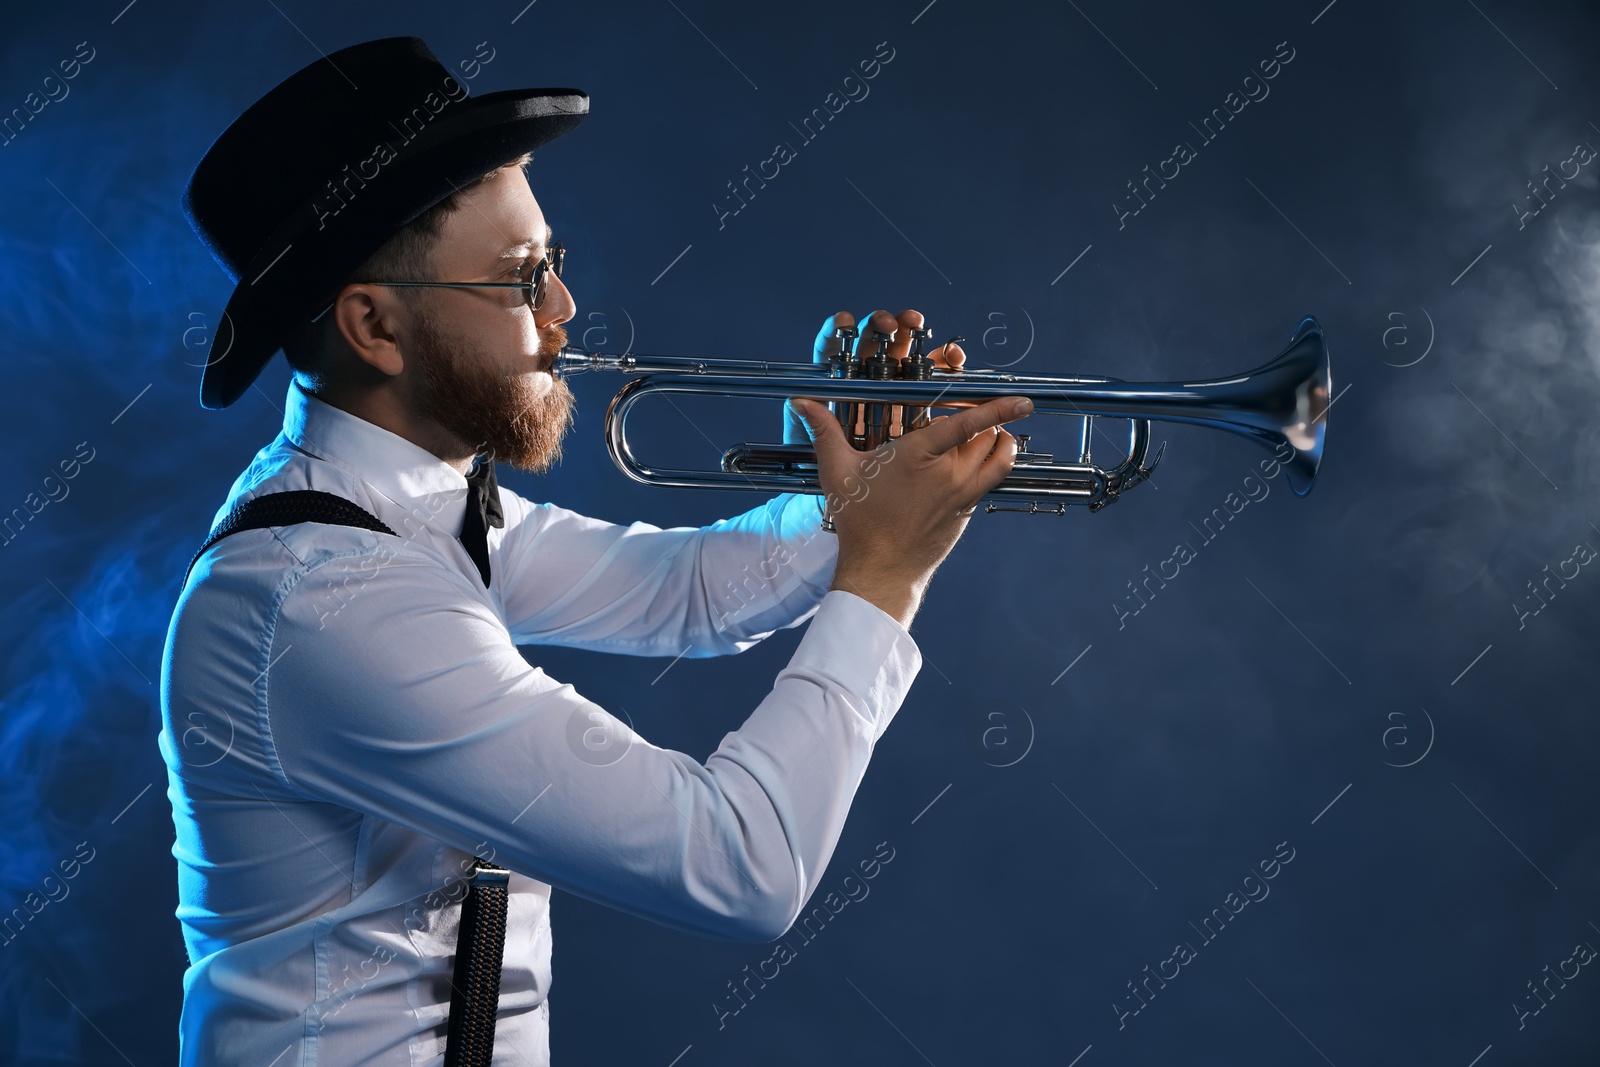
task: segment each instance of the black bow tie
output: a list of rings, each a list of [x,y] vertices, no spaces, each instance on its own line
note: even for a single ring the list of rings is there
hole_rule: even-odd
[[[505,524],[498,490],[492,453],[477,457],[477,466],[467,478],[468,487],[464,521],[460,540],[478,569],[485,587],[489,586],[491,572],[488,553],[487,532],[489,527],[501,528]]]

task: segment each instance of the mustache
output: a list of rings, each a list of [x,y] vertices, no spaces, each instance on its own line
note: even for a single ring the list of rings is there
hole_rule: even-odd
[[[542,332],[537,355],[543,358],[552,359],[566,346],[568,338],[567,332],[559,325],[554,325],[547,331]]]

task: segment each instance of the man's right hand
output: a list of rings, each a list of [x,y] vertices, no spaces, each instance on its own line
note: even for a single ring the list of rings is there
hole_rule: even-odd
[[[1017,451],[1015,440],[1000,424],[1030,414],[1033,404],[1024,397],[999,398],[940,418],[871,452],[855,451],[826,405],[807,400],[791,400],[816,450],[822,491],[840,541],[832,588],[851,592],[874,604],[908,628],[934,572],[961,536],[977,502],[1010,473]]]

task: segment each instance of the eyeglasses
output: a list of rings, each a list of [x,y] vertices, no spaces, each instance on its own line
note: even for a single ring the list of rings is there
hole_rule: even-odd
[[[548,287],[547,283],[549,271],[559,278],[562,272],[566,250],[560,241],[550,243],[545,256],[535,264],[531,278],[527,281],[509,282],[404,282],[382,281],[353,281],[345,284],[368,284],[398,287],[491,288],[522,290],[524,301],[531,310],[538,310],[543,304]],[[331,304],[311,321],[316,322],[332,308]]]

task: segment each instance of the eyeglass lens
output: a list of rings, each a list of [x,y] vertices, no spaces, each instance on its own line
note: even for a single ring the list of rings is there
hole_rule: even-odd
[[[531,291],[530,308],[537,311],[542,305],[547,289],[548,272],[552,271],[558,278],[561,274],[564,261],[565,249],[561,242],[552,242],[544,261],[540,265],[536,282]]]

